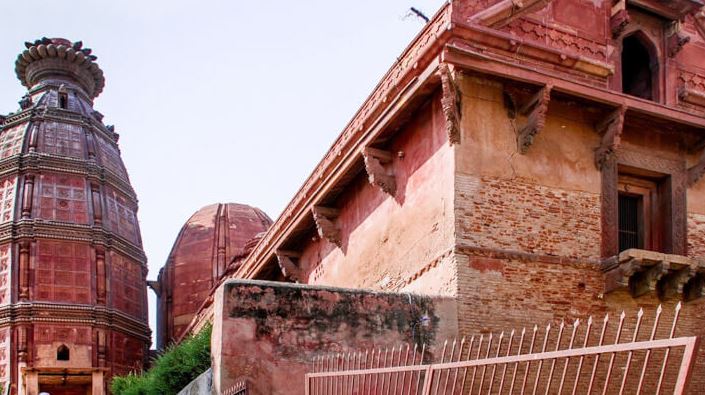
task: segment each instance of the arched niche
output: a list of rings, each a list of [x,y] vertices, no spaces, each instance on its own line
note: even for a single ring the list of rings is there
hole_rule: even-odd
[[[660,83],[659,75],[661,66],[659,52],[653,41],[641,30],[638,30],[622,37],[621,54],[620,58],[621,62],[622,91],[626,94],[654,101],[659,101]]]

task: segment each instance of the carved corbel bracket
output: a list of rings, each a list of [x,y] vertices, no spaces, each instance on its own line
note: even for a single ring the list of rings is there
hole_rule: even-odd
[[[441,104],[445,120],[446,133],[447,133],[450,145],[461,143],[460,123],[461,115],[461,96],[460,91],[454,79],[451,71],[448,65],[444,63],[441,66],[439,72],[441,80],[442,92]]]
[[[705,296],[705,273],[699,272],[687,281],[683,288],[683,299],[687,302]]]
[[[535,93],[526,103],[518,107],[518,113],[527,117],[526,124],[518,131],[517,138],[518,151],[522,154],[526,154],[529,148],[533,143],[535,136],[544,128],[546,116],[550,99],[550,94],[552,89],[552,85],[546,85]]]
[[[617,38],[623,33],[625,29],[629,24],[631,20],[628,12],[626,8],[626,0],[619,0],[613,5],[611,13],[610,25],[613,38]]]
[[[656,291],[659,280],[668,273],[669,266],[667,262],[660,262],[650,266],[636,265],[640,268],[630,276],[628,280],[629,288],[630,292],[633,297],[637,297],[647,293]]]
[[[339,247],[341,246],[341,238],[340,231],[335,221],[339,214],[339,210],[332,208],[318,206],[314,206],[311,210],[313,218],[316,224],[317,231],[320,237],[324,238]]]
[[[672,58],[676,56],[682,49],[691,39],[691,37],[682,31],[682,23],[679,21],[674,21],[671,25],[667,34],[667,39],[668,56]]]
[[[615,110],[604,120],[596,126],[597,131],[602,135],[601,143],[595,152],[595,161],[596,167],[600,170],[602,170],[604,165],[608,160],[613,158],[620,144],[626,110],[626,106],[621,106]]]
[[[684,295],[684,287],[691,279],[697,275],[697,266],[691,265],[683,268],[671,271],[660,280],[658,286],[658,294],[661,299],[669,299],[679,295]]]
[[[396,182],[395,177],[390,170],[387,169],[385,165],[391,164],[392,160],[392,155],[390,152],[368,147],[364,148],[362,153],[367,174],[370,183],[379,187],[383,191],[391,196],[394,196],[396,192]]]
[[[277,250],[275,253],[279,266],[284,277],[297,283],[302,282],[303,278],[303,271],[299,265],[298,261],[301,255],[298,251]]]

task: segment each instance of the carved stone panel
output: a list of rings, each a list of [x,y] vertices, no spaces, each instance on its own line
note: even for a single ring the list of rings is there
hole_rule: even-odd
[[[39,185],[38,202],[37,207],[33,210],[35,217],[50,220],[73,223],[84,224],[89,224],[89,219],[86,183],[85,178],[60,174],[50,174],[46,173],[39,176]]]
[[[92,302],[92,277],[91,252],[88,244],[75,242],[44,240],[37,240],[37,254],[35,274],[34,294],[37,300],[56,302],[81,303],[88,304]]]

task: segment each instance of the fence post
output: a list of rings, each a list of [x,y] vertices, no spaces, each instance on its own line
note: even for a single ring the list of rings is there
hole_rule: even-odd
[[[428,365],[425,371],[424,384],[423,389],[421,395],[431,395],[431,391],[433,380],[433,376],[434,372],[433,365]]]
[[[310,384],[311,378],[307,373],[305,376],[305,395],[311,395],[310,388]]]

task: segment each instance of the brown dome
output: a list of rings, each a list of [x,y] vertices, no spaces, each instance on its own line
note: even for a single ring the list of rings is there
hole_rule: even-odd
[[[207,205],[192,215],[182,228],[173,246],[166,265],[160,270],[158,285],[160,296],[158,311],[158,343],[160,347],[179,338],[204,300],[208,297],[212,287],[217,284],[232,259],[243,254],[256,236],[268,229],[273,222],[262,210],[248,205],[233,203]],[[188,292],[173,292],[186,289]]]

